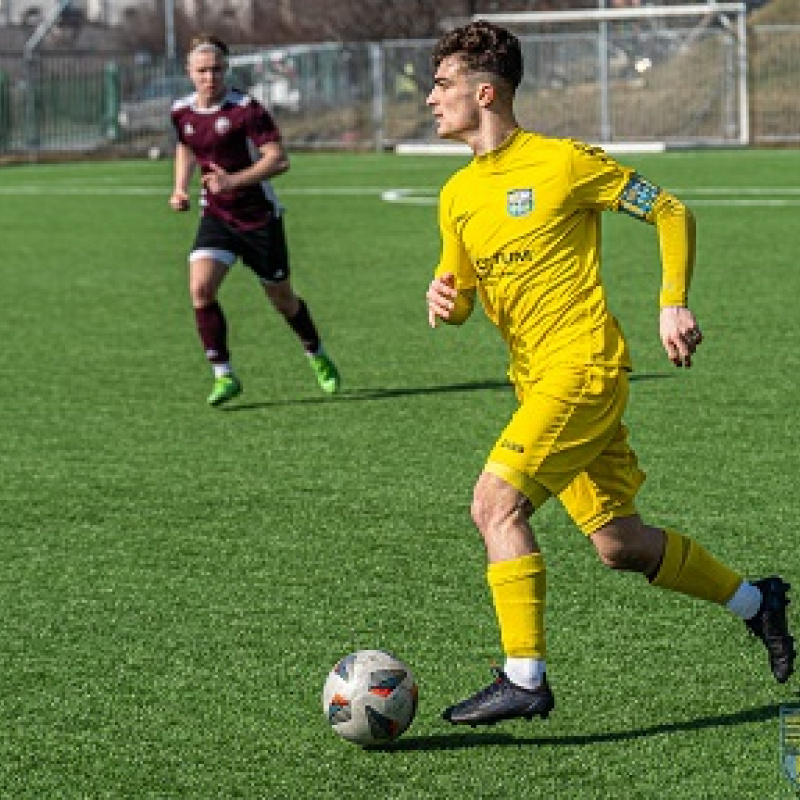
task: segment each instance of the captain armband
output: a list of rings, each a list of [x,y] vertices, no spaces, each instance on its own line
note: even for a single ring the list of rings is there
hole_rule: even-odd
[[[656,200],[661,193],[661,188],[652,183],[638,174],[633,172],[623,190],[618,201],[617,210],[640,220],[650,220]]]

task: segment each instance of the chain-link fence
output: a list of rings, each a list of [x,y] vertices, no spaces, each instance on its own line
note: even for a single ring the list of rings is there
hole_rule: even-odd
[[[800,142],[800,26],[758,26],[751,37],[750,58],[750,77],[749,81],[753,138],[755,142],[762,144]]]
[[[574,137],[596,142],[663,142],[689,145],[739,143],[767,144],[800,142],[800,26],[754,26],[748,29],[746,59],[742,61],[736,34],[721,27],[696,31],[665,30],[627,25],[614,29],[602,51],[595,32],[522,35],[527,74],[518,94],[517,108],[521,124],[546,134]],[[232,60],[231,81],[270,106],[290,148],[382,149],[406,142],[431,142],[436,139],[425,99],[432,83],[431,40],[399,40],[376,43],[301,45],[236,53]],[[43,54],[29,60],[0,55],[0,153],[107,150],[137,152],[170,145],[169,109],[173,99],[191,89],[184,72],[159,60],[142,62],[133,58],[59,57]]]

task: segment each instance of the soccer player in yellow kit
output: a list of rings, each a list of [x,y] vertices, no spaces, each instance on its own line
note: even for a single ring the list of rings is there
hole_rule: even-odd
[[[441,256],[427,295],[429,325],[463,323],[472,312],[476,295],[510,349],[510,375],[520,404],[500,435],[475,486],[471,513],[484,541],[488,560],[487,577],[499,625],[506,663],[487,687],[445,710],[443,717],[454,724],[481,725],[516,718],[547,717],[556,703],[546,675],[545,616],[546,565],[528,519],[550,497],[556,495],[607,567],[642,573],[652,585],[727,607],[764,643],[774,678],[782,684],[792,674],[795,652],[787,621],[788,583],[776,575],[750,584],[686,534],[645,523],[636,511],[635,496],[644,479],[622,421],[628,397],[629,352],[619,324],[609,312],[600,276],[601,212],[612,209],[655,226],[661,252],[660,338],[671,362],[688,368],[703,335],[686,301],[695,255],[694,219],[688,208],[673,196],[596,148],[574,141],[549,138],[519,128],[512,104],[524,70],[519,42],[509,31],[479,20],[445,34],[434,49],[435,84],[428,98],[439,136],[468,143],[475,157],[445,184],[440,197]]]

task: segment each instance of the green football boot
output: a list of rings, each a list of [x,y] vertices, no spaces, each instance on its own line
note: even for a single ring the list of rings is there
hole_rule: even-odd
[[[238,396],[242,391],[242,384],[233,374],[221,375],[215,379],[212,391],[207,400],[208,404],[215,407],[219,406]]]
[[[321,388],[326,394],[333,394],[339,391],[341,381],[339,373],[335,365],[328,355],[324,353],[309,356],[309,361]]]

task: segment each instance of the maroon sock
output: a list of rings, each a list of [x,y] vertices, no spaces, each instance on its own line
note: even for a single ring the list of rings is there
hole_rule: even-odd
[[[288,323],[301,341],[306,352],[314,354],[319,351],[321,344],[319,335],[306,305],[301,298],[298,311],[293,318],[287,318]]]
[[[194,309],[197,329],[208,360],[213,364],[227,363],[230,357],[227,347],[227,326],[223,312],[219,304],[215,301],[211,305]]]

